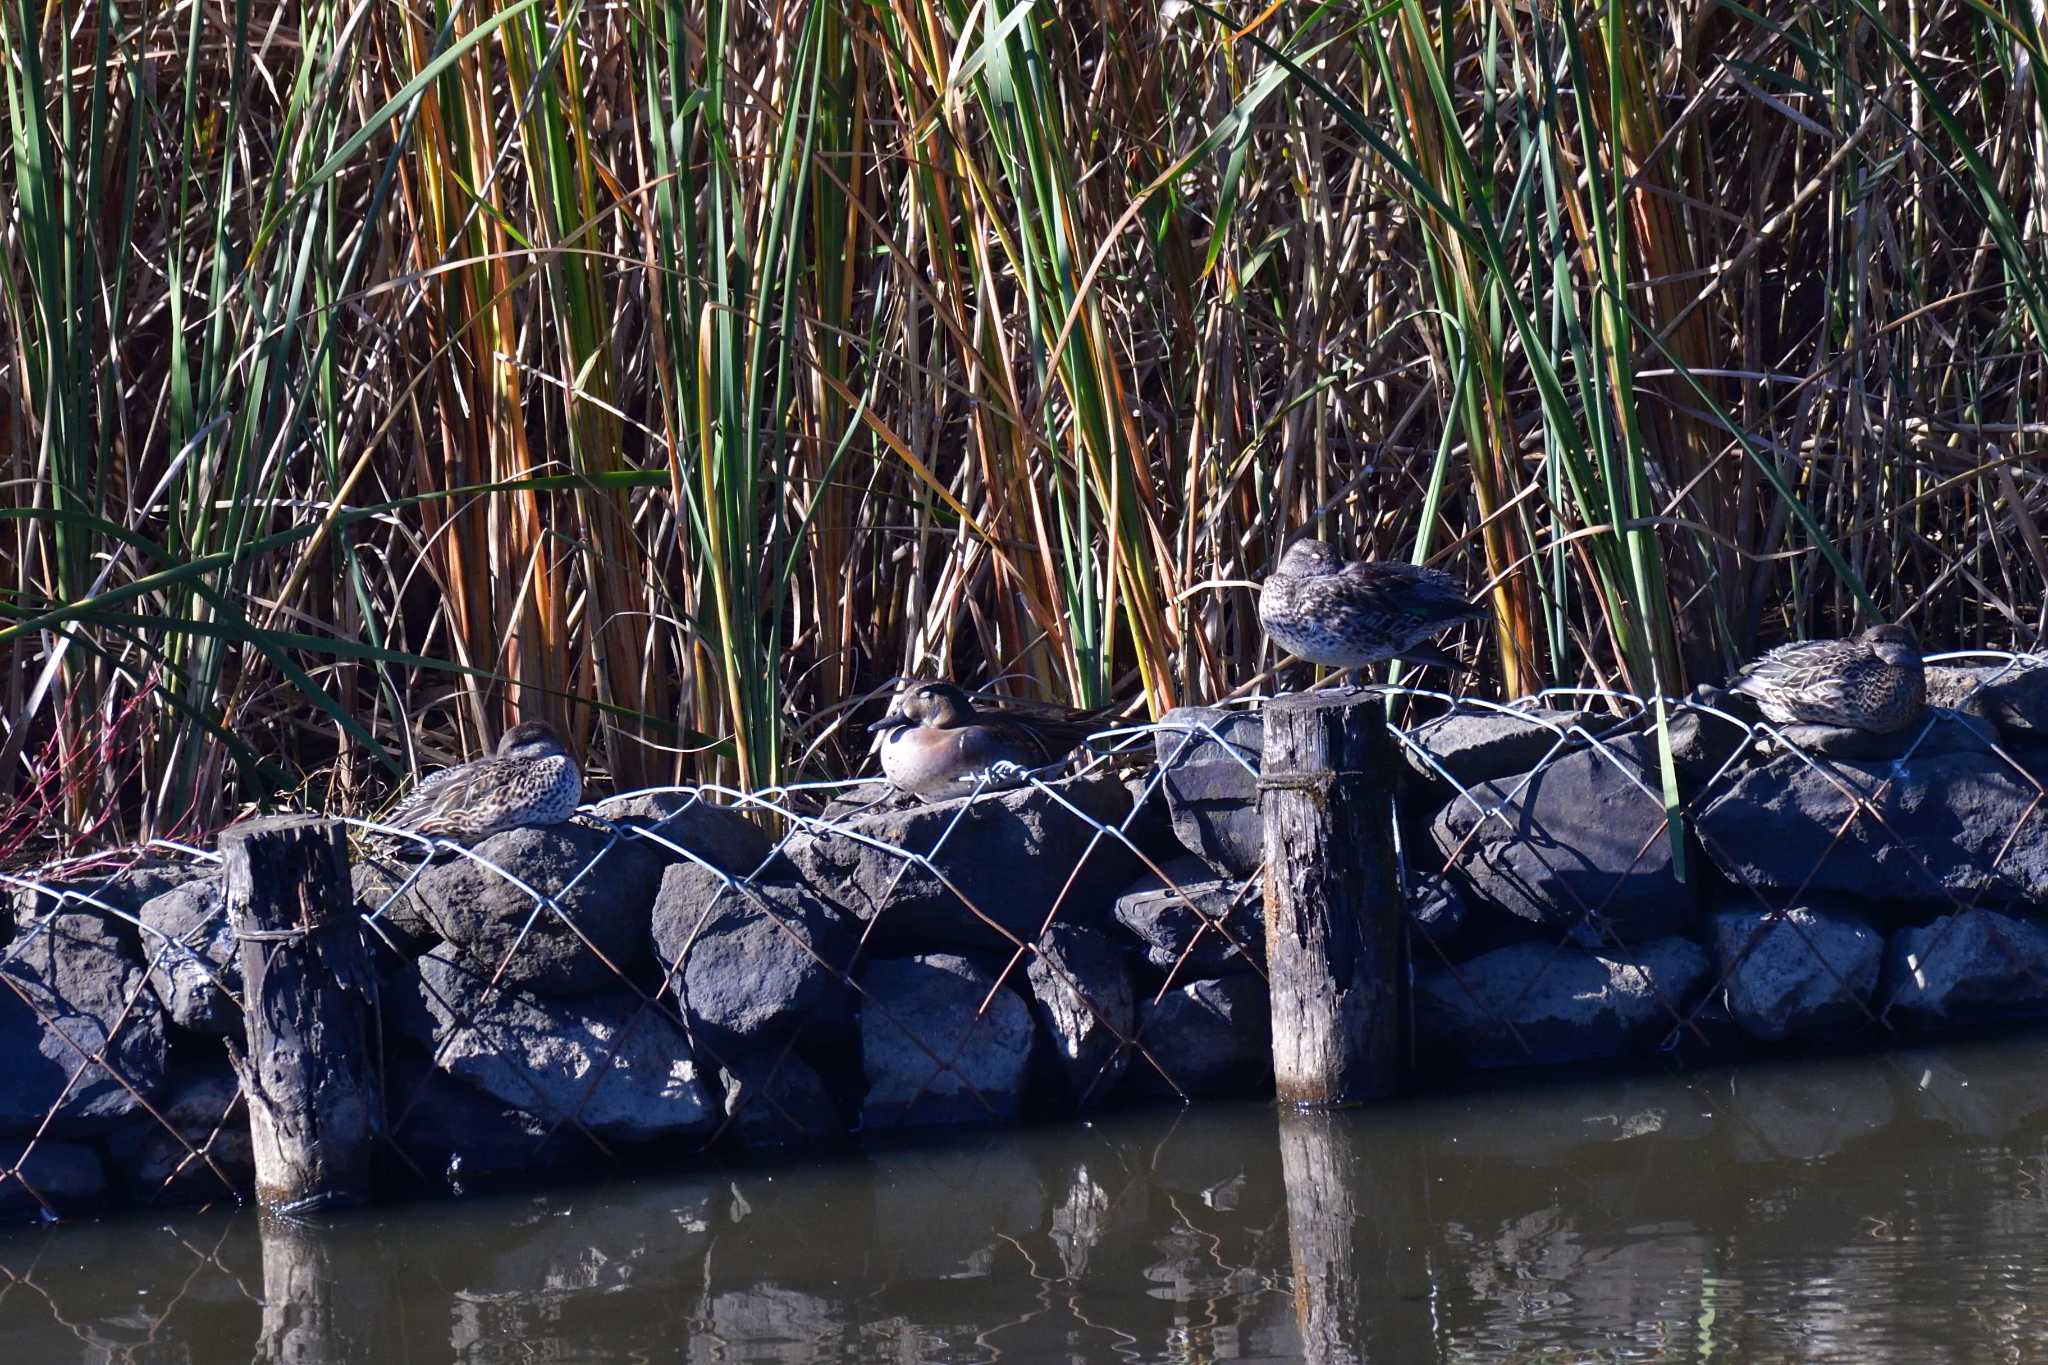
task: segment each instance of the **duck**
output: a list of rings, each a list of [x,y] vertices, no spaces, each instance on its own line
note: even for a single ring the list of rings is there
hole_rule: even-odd
[[[1766,719],[1778,724],[1821,724],[1881,734],[1895,733],[1916,721],[1926,706],[1926,681],[1917,637],[1909,627],[1897,623],[1874,626],[1849,639],[1795,642],[1777,647],[1744,667],[1731,689],[1755,700]]]
[[[868,727],[876,737],[870,752],[879,752],[883,776],[896,789],[928,801],[966,795],[993,770],[992,787],[1014,785],[1022,770],[1041,767],[1068,756],[1107,721],[1102,712],[1017,710],[1013,711],[979,710],[963,689],[944,681],[913,681],[900,690],[885,716]]]
[[[520,827],[556,825],[570,819],[582,798],[581,773],[550,724],[530,720],[505,731],[493,755],[443,769],[422,780],[383,822],[397,829],[469,844],[493,834]]]
[[[1260,625],[1274,642],[1306,662],[1358,672],[1369,665],[1392,658],[1414,666],[1466,667],[1453,656],[1428,643],[1448,628],[1461,622],[1487,619],[1491,613],[1486,603],[1470,600],[1462,584],[1445,572],[1402,562],[1345,561],[1335,546],[1313,538],[1297,540],[1286,549],[1276,570],[1261,585],[1258,606]]]

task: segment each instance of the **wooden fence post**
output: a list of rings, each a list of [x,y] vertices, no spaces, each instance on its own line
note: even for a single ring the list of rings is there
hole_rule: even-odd
[[[371,969],[351,895],[344,828],[338,821],[296,816],[255,820],[221,833],[230,924],[240,939],[246,1048],[237,1063],[250,1116],[258,1202],[269,1211],[299,1213],[367,1202],[378,1102],[369,1042],[373,997]]]
[[[1260,806],[1265,844],[1265,907],[1276,1091],[1281,1101],[1304,1105],[1332,1105],[1386,1097],[1397,1089],[1401,1051],[1400,973],[1403,904],[1395,870],[1391,791],[1396,763],[1380,697],[1355,692],[1279,696],[1265,706]]]

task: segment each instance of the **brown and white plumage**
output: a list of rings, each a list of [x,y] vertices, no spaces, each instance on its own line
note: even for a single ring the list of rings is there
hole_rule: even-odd
[[[1755,699],[1766,718],[1778,724],[1815,723],[1882,733],[1898,731],[1918,719],[1925,707],[1925,677],[1916,636],[1907,626],[1894,624],[1876,626],[1851,639],[1796,642],[1778,647],[1748,665],[1731,689]]]
[[[969,794],[975,781],[997,763],[1030,769],[1065,758],[1092,733],[1109,723],[1101,713],[1037,708],[1026,710],[979,710],[959,687],[943,682],[913,682],[903,687],[884,718],[870,726],[885,778],[900,790],[932,800]]]
[[[550,726],[543,722],[526,722],[505,732],[494,755],[438,771],[422,781],[383,822],[401,829],[471,843],[498,832],[518,827],[557,824],[571,817],[581,798],[581,774]]]
[[[1320,540],[1303,539],[1288,547],[1275,571],[1261,584],[1259,618],[1270,639],[1307,662],[1355,670],[1390,658],[1421,666],[1462,667],[1456,659],[1428,643],[1444,630],[1463,621],[1485,619],[1490,613],[1486,604],[1469,600],[1461,583],[1441,571],[1399,562],[1344,561],[1336,549]]]

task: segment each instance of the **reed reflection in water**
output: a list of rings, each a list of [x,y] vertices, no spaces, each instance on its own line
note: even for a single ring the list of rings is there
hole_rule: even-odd
[[[976,1136],[811,1164],[383,1210],[317,1228],[265,1229],[253,1215],[176,1215],[17,1232],[0,1239],[0,1350],[19,1361],[257,1362],[1218,1360],[1459,1361],[1558,1359],[1929,1362],[2048,1358],[2048,1275],[2036,1250],[2048,1234],[2048,1044],[2037,1042],[1438,1098],[1347,1114],[1296,1116],[1263,1105],[1144,1113],[1080,1125]]]

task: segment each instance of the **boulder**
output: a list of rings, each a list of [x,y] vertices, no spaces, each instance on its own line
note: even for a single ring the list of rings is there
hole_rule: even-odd
[[[90,1145],[44,1139],[30,1145],[17,1141],[0,1142],[0,1220],[33,1221],[47,1216],[70,1217],[92,1213],[105,1204],[110,1189],[106,1168],[98,1152]]]
[[[1768,757],[1793,750],[1815,757],[1875,762],[1911,757],[1919,761],[1951,753],[1989,753],[1996,734],[1983,720],[1931,710],[1901,730],[1882,734],[1846,727],[1809,723],[1794,723],[1778,727],[1776,735],[1759,737],[1758,752]]]
[[[1995,754],[1960,751],[1877,764],[1786,755],[1747,770],[1699,815],[1696,828],[1709,855],[1736,884],[1789,893],[1827,893],[1886,900],[2048,899],[2048,809],[2036,808],[2038,788]]]
[[[1683,791],[1690,794],[1702,788],[1728,780],[1733,760],[1751,744],[1754,736],[1746,724],[1733,717],[1719,714],[1726,696],[1720,690],[1703,685],[1690,697],[1691,706],[1683,706],[1670,712],[1667,724],[1674,764]],[[1654,718],[1647,718],[1644,725],[1650,755],[1656,755]]]
[[[150,959],[150,984],[173,1022],[193,1032],[216,1036],[241,1033],[241,1009],[234,997],[242,989],[238,942],[229,924],[218,879],[186,882],[150,899],[141,907],[140,918],[148,931],[144,954]]]
[[[134,1113],[162,1092],[166,1062],[166,1019],[142,965],[129,952],[128,943],[101,916],[64,910],[14,946],[15,958],[0,968],[0,1109],[0,1134],[31,1134],[54,1109],[52,1133],[97,1132]]]
[[[1257,712],[1240,708],[1175,707],[1160,717],[1154,746],[1173,827],[1183,845],[1223,876],[1243,879],[1255,873],[1264,857],[1263,829],[1258,809],[1257,773],[1263,756],[1263,720]]]
[[[138,1114],[107,1140],[109,1153],[131,1200],[147,1205],[226,1202],[247,1198],[254,1186],[254,1163],[247,1112],[234,1074],[223,1064],[217,1068],[178,1074],[168,1083],[164,1100],[155,1107],[169,1128],[146,1114]]]
[[[537,1172],[612,1165],[612,1157],[581,1131],[568,1124],[557,1125],[482,1093],[421,1059],[402,1055],[392,1058],[386,1088],[388,1134],[393,1155],[388,1176],[402,1183],[424,1182],[428,1188],[461,1191],[469,1181],[488,1183],[499,1177],[531,1178]]]
[[[1683,931],[1695,916],[1694,884],[1677,880],[1653,747],[1638,736],[1569,754],[1533,775],[1480,783],[1439,811],[1430,831],[1438,853],[1473,911],[1503,914],[1553,929],[1570,929],[1575,940],[1589,947],[1641,943]]]
[[[618,795],[596,804],[593,813],[610,822],[646,831],[641,840],[660,849],[663,860],[683,857],[678,848],[735,875],[750,875],[761,871],[772,855],[774,843],[762,827],[738,811],[687,792],[657,791]]]
[[[1271,1093],[1272,1077],[1270,1000],[1264,981],[1253,974],[1193,981],[1140,1005],[1138,1042],[1144,1051],[1129,1062],[1133,1087],[1141,1095],[1198,1099],[1254,1096]]]
[[[1110,1095],[1129,1058],[1124,1043],[1135,1030],[1135,1009],[1129,973],[1121,953],[1103,932],[1082,926],[1056,923],[1041,937],[1025,973],[1033,1011],[1068,1093],[1078,1101],[1099,1103]]]
[[[868,1090],[862,1109],[862,1128],[871,1129],[1012,1119],[1019,1111],[1034,1034],[1030,1011],[1019,996],[1007,988],[993,992],[995,978],[959,956],[934,954],[907,959],[868,963],[861,978],[868,997],[859,1017]]]
[[[882,953],[943,947],[1001,952],[1033,939],[1056,907],[1059,921],[1099,925],[1107,921],[1115,891],[1129,882],[1140,866],[1126,845],[1111,835],[1098,838],[1094,821],[1113,826],[1129,812],[1129,796],[1113,776],[1093,775],[1053,784],[1062,797],[1085,817],[1044,792],[1029,787],[976,798],[882,810],[844,822],[839,830],[815,829],[792,836],[784,850],[803,883],[864,922],[874,922],[869,946]],[[906,854],[926,855],[931,868],[912,861]]]
[[[1577,946],[1530,943],[1500,947],[1453,968],[1421,966],[1416,977],[1416,1026],[1421,1046],[1474,1068],[1543,1065],[1648,1052],[1676,1028],[1707,979],[1711,965],[1704,949],[1690,940],[1674,937],[1639,946],[1625,959],[1599,955]]]
[[[1836,1037],[1857,1031],[1873,1019],[1867,1004],[1877,983],[1884,952],[1884,937],[1860,916],[1840,906],[1821,901],[1771,911],[1734,904],[1710,916],[1710,937],[1728,1011],[1746,1035],[1767,1041]]]
[[[442,942],[435,924],[427,917],[420,902],[412,896],[407,880],[417,866],[392,857],[372,856],[351,866],[352,888],[358,914],[367,922],[366,942],[388,950],[390,954],[408,961],[416,959]]]
[[[695,863],[677,863],[664,872],[652,917],[653,944],[692,1035],[722,1062],[779,1050],[803,1032],[815,1037],[844,1032],[851,1024],[851,995],[845,980],[859,938],[847,916],[798,886],[764,883],[728,884],[718,873]]]
[[[15,889],[10,897],[14,926],[19,930],[52,913],[80,914],[104,921],[110,934],[125,947],[134,948],[138,934],[132,919],[147,901],[177,886],[209,875],[212,864],[158,860],[153,858],[119,870],[75,873],[43,885]],[[111,914],[76,896],[88,896],[119,914]]]
[[[1241,879],[1217,878],[1205,862],[1188,855],[1160,867],[1172,884],[1148,870],[1116,900],[1115,919],[1145,944],[1146,959],[1156,968],[1196,977],[1211,977],[1264,968],[1263,899],[1258,888]]]
[[[2009,663],[1973,665],[1930,665],[1926,667],[1927,700],[1931,706],[1950,707],[1970,716],[1990,720],[2002,736],[2014,742],[2039,742],[2048,739],[2048,654],[2021,655]]]
[[[1588,719],[1583,712],[1534,706],[1499,709],[1487,708],[1450,712],[1406,731],[1401,750],[1410,769],[1427,781],[1462,788],[1527,772],[1556,757],[1586,744],[1585,736],[1569,733]]]
[[[480,841],[469,856],[456,855],[427,866],[408,895],[426,924],[474,970],[490,976],[503,968],[503,981],[543,995],[570,997],[602,991],[627,981],[652,985],[651,911],[663,869],[672,860],[665,850],[643,839],[618,839],[606,830],[587,824],[512,829]],[[553,897],[556,909],[536,901],[526,888]]]
[[[1407,912],[1410,923],[1438,948],[1449,952],[1471,916],[1464,897],[1453,879],[1441,872],[1411,873],[1406,891]]]
[[[1894,1023],[1941,1023],[2039,1015],[2048,1011],[2048,926],[2033,918],[1977,907],[1895,931],[1888,944],[1882,994],[1884,1019]]]
[[[744,1064],[739,1071],[721,1067],[719,1075],[730,1132],[748,1147],[767,1148],[817,1145],[844,1139],[847,1129],[821,1076],[799,1056],[791,1053]]]
[[[661,1010],[624,992],[566,1000],[545,997],[510,985],[488,990],[488,977],[466,967],[453,945],[442,945],[415,964],[417,1009],[398,1010],[392,1023],[416,1042],[431,1045],[436,1066],[496,1101],[554,1125],[577,1121],[601,1139],[637,1143],[709,1133],[718,1122],[686,1037]],[[422,1017],[431,1029],[423,1038],[419,1033]]]

